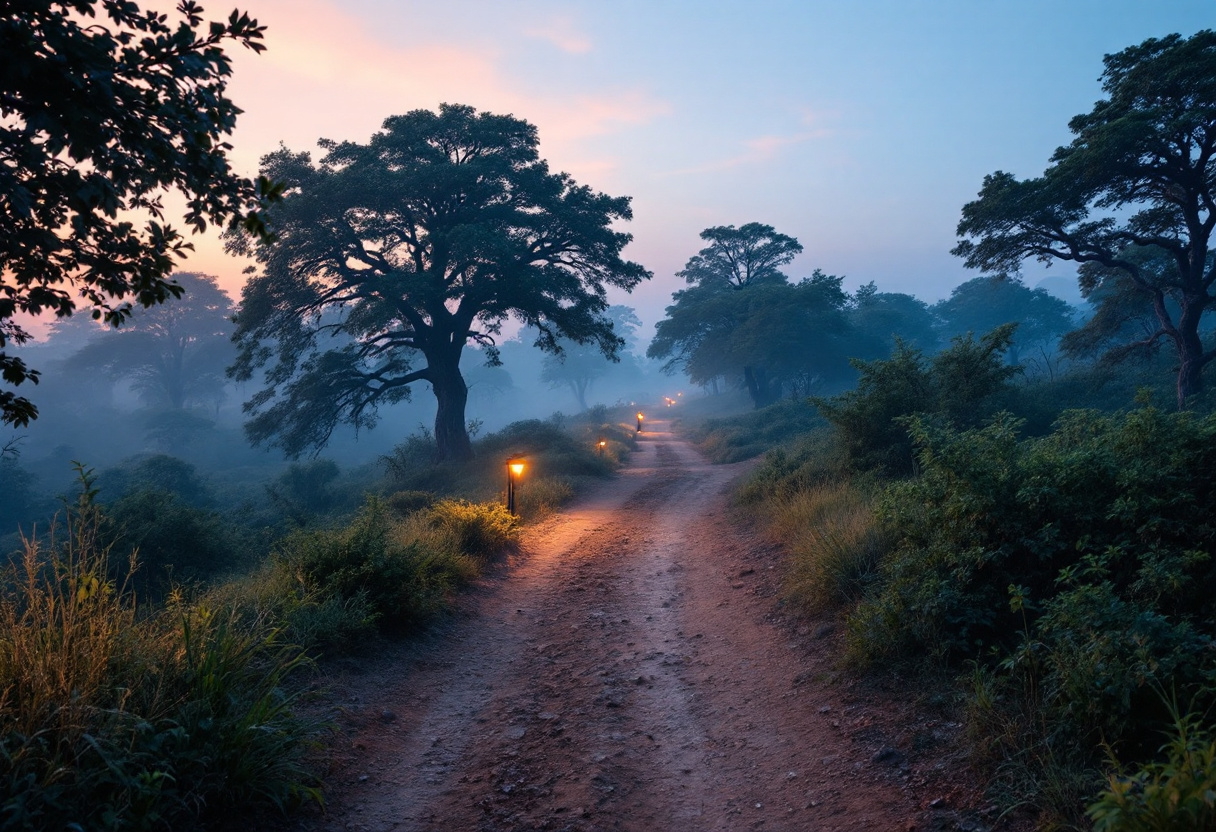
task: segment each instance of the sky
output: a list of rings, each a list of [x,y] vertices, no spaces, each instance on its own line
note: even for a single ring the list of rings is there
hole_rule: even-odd
[[[682,282],[674,275],[703,244],[698,235],[707,226],[763,222],[800,240],[805,252],[786,270],[795,280],[817,269],[843,277],[847,290],[872,281],[883,291],[907,292],[932,303],[975,274],[950,254],[962,206],[976,195],[986,174],[1003,169],[1024,178],[1041,174],[1055,148],[1069,141],[1068,121],[1101,99],[1102,56],[1150,38],[1216,27],[1215,0],[562,0],[239,0],[235,5],[267,26],[267,51],[259,55],[235,46],[230,96],[244,110],[232,139],[234,166],[245,175],[256,175],[259,157],[279,147],[315,151],[318,138],[366,142],[388,116],[453,102],[522,118],[538,126],[542,158],[595,190],[632,197],[634,220],[621,227],[635,237],[625,253],[655,275],[630,296],[611,297],[638,309],[644,343]],[[208,234],[181,268],[213,274],[237,297],[247,263],[225,255],[217,238]],[[1033,262],[1024,271],[1027,284],[1076,272],[1064,264],[1047,271]],[[209,14],[226,15],[231,6],[203,2]]]

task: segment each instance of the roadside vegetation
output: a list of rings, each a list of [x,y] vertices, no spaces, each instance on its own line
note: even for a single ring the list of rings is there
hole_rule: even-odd
[[[429,436],[407,438],[376,470],[346,471],[325,460],[296,465],[263,486],[265,500],[221,519],[215,486],[187,464],[166,455],[140,459],[98,475],[78,465],[78,494],[45,525],[25,528],[4,571],[0,609],[0,823],[6,829],[77,828],[87,830],[200,828],[236,812],[284,811],[303,802],[324,800],[316,759],[328,728],[299,714],[314,662],[419,632],[448,608],[456,592],[518,541],[522,522],[543,517],[573,496],[580,484],[611,474],[634,445],[634,431],[603,407],[582,417],[521,422],[477,441],[472,462],[436,465]],[[507,457],[524,458],[528,470],[518,490],[518,515],[509,515],[502,503]]]
[[[858,388],[832,398],[792,401],[746,416],[704,424],[697,436],[716,455],[752,421],[765,421],[767,435],[789,434],[742,486],[736,498],[788,549],[785,600],[799,613],[838,616],[844,625],[844,660],[858,671],[882,673],[891,666],[953,681],[974,747],[974,762],[986,771],[995,797],[1009,810],[1031,811],[1047,827],[1118,829],[1210,829],[1216,771],[1210,716],[1216,711],[1216,415],[1205,409],[1171,412],[1155,404],[1173,397],[1168,386],[1127,394],[1123,409],[1059,409],[1048,430],[1031,430],[1027,415],[1038,421],[1060,381],[1029,382],[1013,374],[1004,359],[1005,332],[998,330],[979,339],[962,338],[930,360],[901,345],[890,359],[859,364]],[[1079,369],[1068,382],[1081,389],[1091,380]]]

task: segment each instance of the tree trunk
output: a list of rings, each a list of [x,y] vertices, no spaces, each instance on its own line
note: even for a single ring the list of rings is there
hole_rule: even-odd
[[[428,355],[428,366],[432,388],[437,400],[437,411],[435,421],[435,437],[437,445],[437,460],[442,461],[464,462],[472,458],[473,453],[466,423],[467,387],[459,370],[459,352],[453,360],[445,356],[437,359]]]
[[[1193,314],[1193,308],[1203,309],[1201,304],[1187,304],[1183,308],[1174,342],[1176,346],[1179,364],[1177,378],[1177,406],[1180,411],[1186,408],[1188,399],[1202,391],[1203,383],[1202,378],[1204,349],[1198,330],[1198,315]]]
[[[754,368],[749,366],[744,368],[744,379],[750,395],[753,400],[755,409],[761,409],[774,401],[772,387],[767,376],[767,372],[762,368]]]

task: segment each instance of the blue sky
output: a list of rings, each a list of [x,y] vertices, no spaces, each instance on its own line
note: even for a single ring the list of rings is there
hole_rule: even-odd
[[[244,109],[234,140],[237,164],[252,174],[258,157],[284,142],[294,150],[311,149],[318,137],[365,141],[386,116],[447,101],[515,115],[538,125],[543,157],[597,190],[634,197],[633,243],[626,253],[652,270],[655,278],[624,301],[638,308],[647,334],[680,284],[673,275],[700,246],[699,231],[710,225],[764,222],[800,239],[806,250],[789,271],[798,278],[817,268],[845,276],[849,289],[866,282],[936,301],[972,275],[950,253],[961,206],[976,194],[984,175],[1000,168],[1025,177],[1040,174],[1053,150],[1070,139],[1066,123],[1098,100],[1102,56],[1152,37],[1216,27],[1214,0],[845,0],[799,2],[446,0],[437,3],[390,0],[252,0],[239,6],[268,26],[266,55],[239,54],[230,93]],[[235,294],[244,264],[227,258],[210,238],[182,268],[213,273]],[[1032,285],[1046,274],[1072,275],[1070,268],[1029,265],[1025,276]]]

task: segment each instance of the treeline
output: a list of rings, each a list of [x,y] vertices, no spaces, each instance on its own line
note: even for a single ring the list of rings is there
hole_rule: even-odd
[[[843,278],[818,271],[796,282],[780,269],[803,250],[796,239],[757,222],[740,226],[710,227],[700,235],[711,244],[692,257],[679,274],[690,287],[676,292],[648,350],[649,357],[664,360],[667,372],[684,372],[692,382],[716,392],[734,386],[745,388],[755,408],[767,406],[782,396],[832,392],[852,385],[858,377],[853,363],[887,356],[896,344],[930,353],[965,333],[984,333],[1005,322],[1017,322],[1006,343],[1009,362],[1044,375],[1058,371],[1057,341],[1078,326],[1080,311],[1042,289],[1028,288],[1015,274],[976,277],[954,288],[949,298],[931,305],[909,294],[882,292],[871,282],[850,294],[842,288]],[[1075,343],[1069,355],[1080,357],[1091,345]]]

